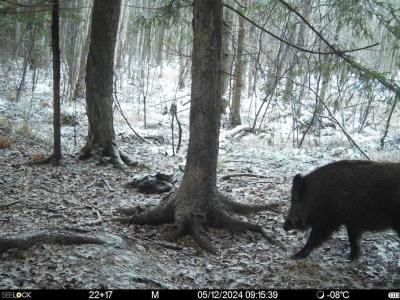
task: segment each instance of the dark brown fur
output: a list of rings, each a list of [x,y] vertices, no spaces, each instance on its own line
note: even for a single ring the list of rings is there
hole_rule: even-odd
[[[317,247],[342,225],[346,226],[351,248],[350,259],[357,259],[361,252],[360,242],[362,233],[366,231],[379,231],[393,228],[400,236],[400,164],[394,163],[383,163],[367,161],[354,161],[340,161],[326,165],[303,177],[298,174],[293,178],[293,182],[290,209],[284,225],[284,230],[311,228],[311,233],[305,246],[295,254],[293,258],[303,258],[308,256],[313,249]]]

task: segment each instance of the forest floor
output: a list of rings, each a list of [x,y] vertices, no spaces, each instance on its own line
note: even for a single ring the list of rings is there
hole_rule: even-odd
[[[346,258],[350,250],[346,233],[342,228],[320,248],[312,252],[306,260],[290,260],[291,253],[304,246],[308,233],[286,233],[281,226],[289,206],[291,179],[297,173],[306,173],[328,162],[345,158],[360,158],[359,154],[348,146],[333,145],[312,149],[307,147],[301,151],[288,147],[272,146],[259,136],[247,135],[240,138],[232,138],[229,131],[222,130],[217,184],[220,191],[243,203],[258,204],[277,202],[282,203],[278,212],[260,212],[241,218],[262,226],[267,233],[282,243],[285,249],[272,245],[256,233],[232,234],[223,230],[209,229],[209,237],[218,250],[218,255],[211,255],[202,250],[188,236],[171,244],[164,241],[165,226],[128,226],[109,221],[119,215],[118,209],[130,207],[149,208],[158,204],[163,195],[145,195],[125,186],[132,178],[160,172],[181,176],[179,169],[184,166],[185,140],[179,156],[168,155],[171,149],[168,116],[165,122],[153,122],[140,134],[152,141],[152,145],[142,143],[131,133],[119,133],[118,140],[120,147],[137,161],[139,165],[123,170],[115,169],[109,164],[93,159],[80,162],[76,151],[85,139],[86,123],[82,122],[74,127],[65,125],[63,129],[64,153],[64,166],[26,166],[26,162],[51,154],[51,109],[47,114],[39,102],[28,115],[14,102],[0,98],[0,136],[9,137],[11,144],[0,151],[0,222],[3,236],[17,237],[39,233],[70,233],[99,237],[109,242],[104,245],[64,245],[42,244],[26,250],[11,250],[0,254],[0,289],[17,288],[101,288],[114,289],[171,288],[181,289],[194,288],[250,288],[255,289],[278,288],[400,288],[400,263],[399,238],[392,232],[364,234],[362,255],[358,261],[351,262]],[[270,176],[270,178],[236,177],[223,181],[221,176],[233,173],[248,173]],[[73,147],[73,132],[77,133],[78,145]]]

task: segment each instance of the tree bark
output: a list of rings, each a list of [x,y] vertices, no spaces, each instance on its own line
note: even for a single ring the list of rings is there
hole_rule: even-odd
[[[51,40],[53,60],[53,132],[53,153],[49,156],[41,160],[36,161],[32,161],[27,164],[31,165],[42,165],[50,163],[57,165],[59,165],[62,158],[61,147],[61,135],[60,112],[60,52],[59,29],[59,0],[48,0],[51,5],[52,12],[51,31]]]
[[[188,73],[189,65],[189,59],[187,55],[186,56],[186,51],[187,45],[184,45],[186,32],[186,28],[185,24],[181,24],[179,28],[179,34],[178,45],[177,49],[179,56],[179,71],[178,88],[181,89],[185,88],[186,82],[186,74]]]
[[[53,64],[53,119],[54,141],[53,157],[56,162],[60,161],[62,157],[61,148],[61,136],[60,113],[60,57],[59,34],[59,0],[52,0],[52,40]]]
[[[79,40],[79,44],[80,48],[77,52],[77,54],[75,58],[76,72],[74,76],[74,80],[71,80],[72,84],[73,84],[72,89],[72,99],[73,101],[80,97],[85,97],[85,74],[87,58],[88,53],[89,49],[90,37],[91,26],[92,6],[88,3],[89,8],[81,13],[81,17],[85,19],[90,19],[84,23],[80,28],[81,32],[81,36]]]
[[[88,120],[89,121],[87,142],[82,151],[81,159],[87,158],[94,149],[101,149],[103,155],[111,157],[112,163],[122,168],[125,155],[121,155],[116,143],[116,138],[113,123],[113,80],[114,58],[116,40],[120,10],[121,0],[95,0],[92,13],[92,19],[89,50],[86,67],[86,100]],[[128,165],[131,161],[124,161]]]
[[[89,49],[90,37],[90,26],[92,25],[88,24],[89,28],[87,32],[86,38],[84,42],[83,47],[81,50],[80,62],[78,67],[79,69],[74,89],[73,96],[73,100],[74,100],[85,95],[85,91],[86,87],[85,82],[85,74],[87,59]]]
[[[213,206],[217,195],[216,182],[216,173],[219,141],[220,115],[220,106],[222,79],[221,73],[222,61],[222,1],[204,0],[196,0],[193,6],[193,35],[191,105],[190,116],[190,134],[185,173],[180,187],[177,194],[177,202],[175,216],[176,229],[180,232],[199,226],[203,227],[207,219],[207,214]]]
[[[241,119],[241,112],[240,114],[241,106],[241,96],[243,84],[244,66],[243,55],[245,35],[244,19],[238,16],[239,20],[239,25],[238,42],[237,46],[235,67],[234,78],[234,82],[233,95],[230,116],[230,127],[234,127],[242,124]]]

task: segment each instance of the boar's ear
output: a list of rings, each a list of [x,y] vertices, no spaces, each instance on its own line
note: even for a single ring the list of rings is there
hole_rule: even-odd
[[[303,193],[304,188],[302,183],[303,179],[303,177],[299,174],[298,174],[293,177],[293,181],[291,193],[291,201],[299,201]]]
[[[293,185],[297,185],[301,183],[302,179],[303,178],[301,174],[296,174],[293,178]]]

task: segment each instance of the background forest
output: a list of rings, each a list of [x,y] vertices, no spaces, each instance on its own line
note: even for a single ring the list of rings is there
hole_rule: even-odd
[[[211,96],[202,83],[215,77],[212,57],[202,65],[193,54],[211,51],[205,42],[194,43],[194,15],[207,21],[205,12],[186,0],[112,0],[105,11],[107,0],[66,0],[58,1],[26,0],[0,0],[0,221],[3,232],[0,241],[0,288],[264,288],[268,287],[285,288],[398,288],[400,267],[399,238],[391,232],[368,234],[363,241],[364,255],[356,262],[347,261],[348,243],[346,233],[341,230],[305,260],[291,260],[290,255],[307,239],[304,234],[287,234],[281,227],[288,208],[292,178],[297,173],[306,173],[329,162],[344,159],[368,159],[399,162],[400,140],[400,116],[397,104],[400,99],[400,2],[396,0],[347,1],[343,0],[224,0],[223,5],[219,94]],[[253,232],[234,233],[220,229],[208,230],[209,247],[196,239],[196,229],[174,242],[166,242],[170,226],[128,225],[120,215],[129,207],[131,213],[142,213],[162,203],[170,194],[149,193],[141,184],[144,176],[163,172],[162,189],[193,185],[183,179],[192,156],[202,152],[212,135],[216,140],[218,160],[210,174],[213,198],[221,198],[219,191],[240,203],[267,207],[274,202],[277,208],[231,219],[258,224],[267,238]],[[201,151],[189,150],[190,125],[195,123],[191,110],[195,113],[215,114],[214,122],[200,124],[197,145],[193,137],[190,142]],[[55,32],[59,32],[59,65],[56,60],[57,52]],[[49,153],[61,166],[47,165]],[[104,7],[95,14],[95,4]]]

